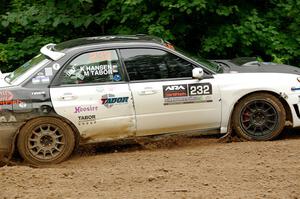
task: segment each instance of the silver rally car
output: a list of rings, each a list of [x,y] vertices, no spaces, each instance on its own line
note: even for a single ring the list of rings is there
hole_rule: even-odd
[[[170,133],[206,132],[217,133],[227,133],[232,127],[241,138],[248,140],[270,140],[279,135],[285,126],[295,127],[300,126],[300,115],[299,111],[300,97],[300,76],[293,74],[267,73],[230,73],[222,74],[218,73],[218,66],[209,62],[199,62],[174,50],[171,45],[158,38],[140,35],[131,36],[102,36],[76,39],[58,44],[49,44],[41,48],[41,53],[14,71],[0,76],[0,150],[2,155],[9,160],[13,151],[17,150],[24,160],[33,165],[41,165],[58,163],[68,158],[77,145],[88,143],[156,135]]]

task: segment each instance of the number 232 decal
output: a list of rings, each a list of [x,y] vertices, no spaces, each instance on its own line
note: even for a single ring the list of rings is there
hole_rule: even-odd
[[[212,85],[209,83],[196,83],[194,84],[188,84],[188,86],[189,96],[206,95],[211,95],[212,93]]]

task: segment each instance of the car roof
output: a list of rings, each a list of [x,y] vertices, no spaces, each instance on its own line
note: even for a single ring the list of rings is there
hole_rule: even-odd
[[[145,35],[139,34],[141,35],[114,35],[104,36],[88,37],[75,39],[63,42],[56,45],[55,44],[54,50],[57,51],[64,51],[75,48],[80,47],[86,46],[90,46],[104,44],[111,44],[120,43],[124,44],[129,43],[150,43],[163,45],[165,43],[164,42],[161,38],[152,36]]]

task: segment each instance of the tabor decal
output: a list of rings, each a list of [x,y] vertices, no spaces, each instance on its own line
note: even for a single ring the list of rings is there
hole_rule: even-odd
[[[114,105],[123,104],[127,104],[128,102],[129,97],[115,97],[115,95],[111,94],[105,94],[107,95],[103,95],[101,99],[101,105],[102,103],[105,107],[110,108]]]
[[[81,125],[95,124],[96,122],[96,116],[94,115],[87,115],[83,116],[78,116],[78,124]]]

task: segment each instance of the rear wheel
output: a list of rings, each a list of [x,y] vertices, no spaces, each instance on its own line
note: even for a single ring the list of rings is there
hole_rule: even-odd
[[[278,136],[282,131],[285,125],[286,115],[285,109],[279,99],[272,95],[267,93],[255,93],[244,98],[238,103],[234,110],[233,115],[233,127],[237,134],[243,138],[247,140],[259,140],[263,141],[267,140],[271,140]]]
[[[17,144],[18,150],[21,156],[29,163],[35,165],[40,165],[53,164],[61,162],[66,159],[70,156],[74,148],[75,144],[75,137],[69,125],[57,118],[47,117],[43,117],[28,121],[22,128],[19,134]]]

